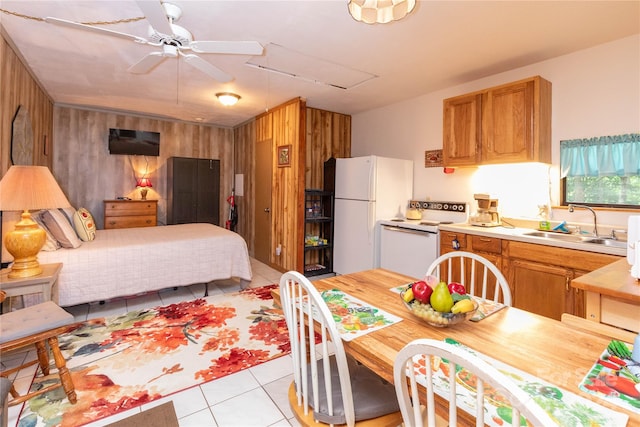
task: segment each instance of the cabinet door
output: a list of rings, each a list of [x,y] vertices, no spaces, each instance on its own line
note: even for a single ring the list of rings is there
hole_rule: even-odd
[[[572,288],[571,292],[573,293],[571,299],[572,305],[570,313],[576,316],[581,317],[586,317],[586,296],[584,290],[576,288]],[[572,278],[573,279],[589,273],[588,271],[575,270],[573,273]]]
[[[571,313],[573,309],[572,291],[569,285],[572,272],[564,268],[517,260],[512,260],[509,269],[509,282],[513,291],[513,306],[528,311],[558,320],[560,320],[562,313],[567,312]]]
[[[220,161],[211,159],[198,159],[197,164],[197,178],[196,195],[197,199],[196,210],[196,222],[205,222],[220,225],[220,203],[219,199],[220,189]]]
[[[445,166],[474,166],[480,163],[481,114],[482,94],[470,94],[444,100],[443,113],[443,162]]]
[[[167,224],[176,224],[193,223],[197,221],[196,211],[197,207],[197,196],[198,170],[194,159],[174,157],[169,159],[168,170],[168,189],[169,197],[167,211]]]
[[[482,146],[481,151],[482,163],[500,163],[525,161],[534,159],[534,125],[533,121],[535,85],[534,81],[530,80],[489,90],[484,94],[482,113]]]

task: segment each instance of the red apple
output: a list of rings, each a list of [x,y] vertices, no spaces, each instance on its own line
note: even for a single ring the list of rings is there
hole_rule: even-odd
[[[431,294],[432,294],[433,290],[425,281],[416,281],[412,286],[413,293],[416,300],[422,303],[427,304],[429,303]]]
[[[456,294],[464,295],[466,294],[466,290],[464,286],[461,284],[456,282],[452,282],[448,284],[448,289],[451,294],[458,293]]]

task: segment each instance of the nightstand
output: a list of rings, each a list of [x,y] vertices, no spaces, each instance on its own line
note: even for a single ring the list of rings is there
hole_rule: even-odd
[[[63,264],[61,263],[53,263],[51,264],[41,264],[43,272],[36,276],[24,278],[9,278],[8,276],[10,269],[6,269],[0,270],[0,289],[5,292],[7,297],[2,304],[2,312],[5,313],[11,311],[11,297],[16,296],[21,296],[34,293],[42,293],[42,302],[48,301],[52,300],[52,288],[56,283]]]
[[[148,227],[157,226],[157,200],[104,200],[104,229]]]

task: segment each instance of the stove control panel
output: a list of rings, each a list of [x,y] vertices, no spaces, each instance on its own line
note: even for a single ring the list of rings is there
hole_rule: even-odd
[[[466,203],[459,202],[443,201],[425,201],[411,200],[409,203],[410,208],[416,209],[440,211],[461,212],[463,213],[466,212],[467,207]]]

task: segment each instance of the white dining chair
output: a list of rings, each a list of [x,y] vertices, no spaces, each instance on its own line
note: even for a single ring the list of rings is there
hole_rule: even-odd
[[[428,267],[426,275],[432,275],[440,279],[441,277],[451,283],[453,278],[466,287],[467,293],[479,296],[483,298],[502,303],[507,306],[511,306],[512,302],[512,298],[510,289],[507,280],[501,272],[495,265],[485,258],[476,254],[464,251],[456,251],[446,253],[440,256]],[[493,289],[493,295],[488,296],[486,295]],[[446,268],[446,273],[441,270]],[[480,288],[476,289],[477,284]]]
[[[290,337],[294,379],[289,388],[289,401],[295,417],[302,426],[340,425],[345,424],[349,426],[397,426],[401,424],[402,418],[395,395],[394,386],[351,358],[347,356],[333,316],[321,295],[307,278],[297,272],[291,271],[282,275],[279,285],[281,302]],[[310,363],[310,354],[314,363]]]
[[[425,423],[429,427],[434,427],[443,425],[458,426],[458,388],[464,388],[456,381],[456,373],[461,368],[476,376],[475,399],[475,414],[469,414],[476,419],[476,426],[485,426],[485,391],[491,387],[499,392],[503,398],[507,400],[512,409],[512,427],[521,426],[521,415],[530,422],[526,425],[543,426],[556,426],[549,416],[525,391],[521,389],[508,377],[467,349],[438,340],[428,339],[417,339],[406,345],[398,354],[394,363],[394,383],[405,427],[422,427]],[[441,363],[448,362],[448,391],[437,390],[433,380],[434,374],[432,358],[436,358]],[[448,415],[436,414],[435,391],[441,393],[443,399],[448,402]],[[425,357],[424,371],[415,368],[416,358]]]

